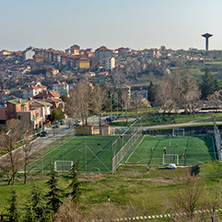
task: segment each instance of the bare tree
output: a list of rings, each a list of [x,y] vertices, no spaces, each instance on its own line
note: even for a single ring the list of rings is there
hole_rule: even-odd
[[[176,106],[176,102],[173,100],[172,95],[172,86],[169,81],[161,81],[158,85],[156,94],[155,101],[157,105],[161,105],[164,111],[164,115],[166,112],[171,113],[171,112]]]
[[[208,103],[213,104],[215,106],[216,110],[216,112],[221,101],[222,95],[222,90],[218,90],[220,91],[215,91],[214,93],[207,96]]]
[[[104,108],[104,104],[106,103],[107,97],[107,93],[104,87],[103,87],[99,85],[98,85],[94,88],[92,98],[92,109],[99,117],[99,125],[101,125],[101,118],[102,112]]]
[[[76,88],[70,92],[70,96],[67,102],[66,107],[66,113],[74,118],[76,122],[79,119],[77,118],[81,118],[82,122],[86,122],[84,123],[87,124],[87,119],[89,114],[90,106],[91,88],[88,82],[79,82],[76,86]]]
[[[24,135],[22,150],[24,154],[23,163],[24,161],[24,184],[26,184],[29,171],[28,169],[28,165],[32,158],[32,156],[31,156],[34,144],[33,145],[32,139],[33,131],[32,127],[27,127],[27,129]]]
[[[196,103],[199,99],[201,94],[198,86],[196,81],[190,76],[187,76],[183,81],[183,95],[182,102],[185,109],[185,110],[191,114],[193,114],[194,119],[195,117]]]
[[[6,124],[5,128],[0,134],[0,148],[8,153],[4,159],[6,161],[1,162],[2,168],[7,169],[8,175],[8,186],[10,183],[14,184],[15,180],[15,176],[18,170],[19,165],[18,164],[19,157],[20,159],[19,153],[14,151],[19,140],[21,140],[23,135],[22,130],[22,123],[20,120],[16,119],[11,119],[6,122]],[[7,164],[7,160],[8,158],[9,162]]]
[[[172,218],[173,221],[181,222],[186,221],[195,222],[199,222],[203,221],[203,220],[206,215],[202,214],[195,214],[195,211],[201,209],[203,205],[202,198],[204,188],[202,182],[196,178],[192,177],[193,178],[189,177],[184,185],[184,189],[182,191],[178,191],[176,196],[174,199],[174,212],[178,213],[177,217],[176,215]],[[182,217],[180,213],[184,213]]]
[[[53,221],[58,222],[62,222],[64,221],[69,222],[73,222],[75,220],[76,222],[80,222],[85,221],[84,217],[83,216],[79,205],[74,203],[73,202],[71,198],[66,199],[64,202],[60,207],[58,211],[59,212],[55,214],[53,218]]]

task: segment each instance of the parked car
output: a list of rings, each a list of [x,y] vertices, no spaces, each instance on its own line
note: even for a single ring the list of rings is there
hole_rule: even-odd
[[[61,124],[59,125],[64,125],[64,121],[62,120],[61,119],[59,123]]]
[[[44,137],[48,135],[49,134],[45,131],[43,131],[40,133],[40,137]]]
[[[59,124],[56,124],[51,127],[53,128],[59,128]]]
[[[79,121],[76,122],[78,123],[74,123],[73,126],[74,127],[79,125],[83,125],[83,122],[79,120]]]

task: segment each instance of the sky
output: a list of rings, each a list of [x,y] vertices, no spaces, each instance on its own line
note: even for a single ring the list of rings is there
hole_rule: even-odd
[[[201,49],[205,49],[205,40],[201,35],[207,32],[213,34],[209,41],[209,49],[222,50],[222,0],[0,0],[0,50],[23,50],[31,45],[38,48],[52,48],[60,50],[64,50],[77,43],[82,49],[91,48],[95,49],[103,45],[111,49],[116,49],[120,47],[128,47],[133,49],[158,48],[162,46],[176,50],[194,48]]]

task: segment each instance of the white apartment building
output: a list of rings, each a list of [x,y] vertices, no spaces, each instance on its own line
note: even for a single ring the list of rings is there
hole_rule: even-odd
[[[24,99],[31,98],[37,95],[42,91],[47,90],[47,87],[42,85],[36,85],[32,86],[32,85],[24,89],[23,90],[23,97]]]
[[[111,58],[106,58],[105,61],[105,69],[111,71],[115,68],[115,58],[113,57],[109,57]]]

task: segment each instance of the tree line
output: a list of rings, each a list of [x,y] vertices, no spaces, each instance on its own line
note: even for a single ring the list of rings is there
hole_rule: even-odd
[[[208,69],[206,69],[204,74],[199,81],[195,79],[192,75],[188,75],[183,76],[175,74],[167,77],[159,82],[156,86],[151,81],[148,90],[148,99],[153,106],[158,105],[162,107],[164,114],[166,113],[170,114],[173,110],[177,110],[179,108],[183,108],[186,112],[192,114],[195,118],[195,112],[196,108],[200,106],[200,100],[207,101],[212,104],[217,108],[219,104],[222,95],[222,91],[219,88],[217,79],[212,75]]]

